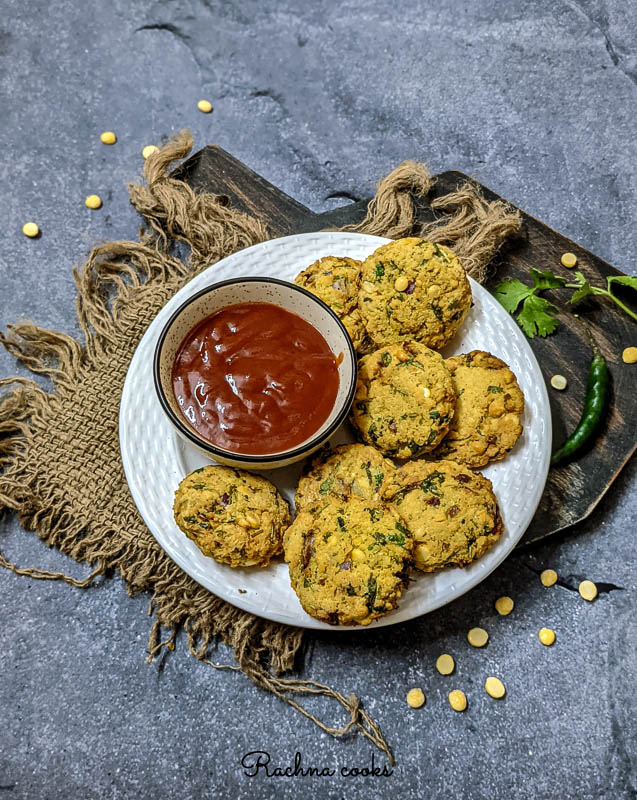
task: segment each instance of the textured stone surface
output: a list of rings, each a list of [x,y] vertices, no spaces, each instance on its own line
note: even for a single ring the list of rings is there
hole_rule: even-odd
[[[199,146],[216,142],[316,211],[371,193],[375,181],[405,157],[426,160],[433,171],[460,168],[626,271],[635,271],[637,193],[634,122],[637,109],[636,5],[615,0],[467,3],[454,0],[385,3],[194,0],[92,4],[7,0],[0,25],[1,185],[0,323],[28,316],[47,326],[76,331],[71,267],[96,240],[134,236],[138,221],[128,204],[124,182],[141,171],[140,148],[188,125]],[[178,647],[174,655],[147,667],[144,652],[149,626],[144,598],[128,599],[118,579],[103,580],[87,591],[0,574],[0,790],[10,798],[127,797],[363,797],[414,796],[480,798],[633,798],[637,789],[634,682],[637,659],[634,463],[627,467],[591,519],[567,535],[511,559],[470,595],[418,622],[353,637],[336,633],[309,636],[304,675],[359,694],[394,746],[398,764],[391,778],[248,778],[238,763],[248,750],[269,750],[274,765],[288,766],[300,750],[304,765],[333,768],[369,765],[372,750],[361,736],[337,742],[238,674],[208,670]],[[6,517],[0,521],[2,551],[21,564],[64,569],[80,577],[87,570],[64,559]],[[533,570],[547,567],[619,586],[590,605],[564,587],[543,588]],[[465,632],[477,623],[489,629],[492,639],[484,651],[468,647]],[[491,700],[481,687],[488,673],[499,676],[508,688],[505,701]],[[470,708],[460,716],[447,707],[446,692],[455,687],[466,690]],[[452,677],[439,676],[433,665],[440,652],[452,652],[459,666]],[[410,686],[422,686],[428,702],[421,710],[408,710],[403,698]],[[491,604],[503,592],[517,601],[511,617],[498,617]],[[33,242],[20,235],[21,224],[30,218],[39,223],[43,235]],[[558,632],[554,648],[540,646],[536,632],[545,624]],[[102,195],[104,208],[90,212],[82,203],[90,192]],[[13,359],[1,352],[0,375],[20,373]],[[307,706],[333,721],[334,708],[319,700]],[[119,144],[105,148],[98,133],[115,129]],[[199,98],[209,98],[216,109],[208,116],[195,110]],[[222,646],[215,657],[230,659]]]

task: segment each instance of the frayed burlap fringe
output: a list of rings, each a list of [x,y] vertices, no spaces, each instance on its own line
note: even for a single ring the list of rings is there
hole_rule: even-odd
[[[194,193],[185,183],[167,174],[173,163],[190,153],[193,138],[184,130],[145,163],[146,186],[130,185],[131,201],[146,220],[138,241],[113,242],[93,248],[85,265],[74,272],[77,289],[77,314],[86,341],[82,344],[64,333],[45,330],[25,321],[9,327],[0,342],[32,371],[50,378],[55,390],[47,393],[33,381],[22,378],[1,380],[0,388],[9,389],[0,402],[0,510],[14,511],[24,528],[35,531],[49,545],[94,569],[81,581],[58,572],[17,567],[0,554],[0,566],[32,578],[64,581],[81,589],[109,570],[118,570],[129,593],[150,592],[149,613],[156,618],[149,638],[149,662],[164,648],[174,649],[178,629],[184,628],[191,653],[201,661],[216,668],[241,670],[262,688],[277,695],[329,733],[342,736],[356,728],[394,761],[382,732],[353,694],[346,696],[318,682],[279,677],[293,668],[303,632],[252,616],[217,598],[180,570],[161,549],[140,518],[128,490],[119,454],[118,415],[120,396],[130,360],[143,333],[165,303],[198,272],[233,252],[269,238],[262,222],[223,205],[215,195]],[[451,244],[478,277],[506,235],[520,226],[516,215],[498,204],[487,204],[470,185],[433,203],[436,209],[453,213],[418,230],[412,195],[426,195],[434,182],[424,166],[406,161],[381,182],[363,223],[348,229],[393,237],[419,232],[434,240]],[[293,695],[320,695],[336,700],[350,717],[343,728],[328,726],[301,706]],[[233,648],[237,665],[219,665],[208,659],[209,646],[218,638]],[[186,264],[173,255],[173,243],[184,242],[191,249]],[[162,628],[170,631],[166,639],[161,639]]]
[[[144,171],[147,185],[129,185],[131,202],[147,222],[157,243],[164,249],[168,249],[171,241],[184,241],[190,249],[188,277],[215,262],[225,255],[247,246],[270,238],[264,225],[258,220],[225,207],[217,196],[205,193],[197,195],[185,182],[170,177],[167,173],[173,162],[186,156],[192,148],[192,139],[189,133],[182,132],[146,161]]]
[[[425,197],[433,187],[435,182],[424,165],[406,160],[378,184],[376,195],[369,204],[367,215],[361,223],[342,228],[346,230],[395,238],[416,235],[433,242],[450,246],[461,259],[468,274],[481,283],[485,280],[488,266],[506,238],[520,229],[521,223],[519,212],[501,201],[488,202],[473,184],[466,183],[455,191],[434,200],[430,203],[431,210],[443,212],[442,216],[429,223],[417,223],[413,197]]]
[[[410,161],[405,161],[379,182],[374,198],[369,203],[366,216],[360,224],[344,226],[341,230],[364,233],[391,238],[400,238],[413,233],[416,220],[413,197],[425,197],[434,185],[434,181],[425,165]]]
[[[450,246],[460,258],[468,274],[481,283],[485,280],[488,266],[506,238],[520,229],[521,221],[519,212],[501,201],[486,202],[477,188],[468,182],[456,191],[432,201],[431,208],[435,211],[451,212],[448,217],[443,217],[418,227],[417,234],[425,239]]]

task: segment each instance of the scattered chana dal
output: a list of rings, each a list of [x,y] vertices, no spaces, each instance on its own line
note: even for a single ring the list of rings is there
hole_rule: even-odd
[[[146,145],[142,150],[142,155],[144,159],[146,159],[155,153],[159,152],[159,148],[154,145]]]
[[[583,580],[579,585],[578,590],[581,597],[587,601],[591,602],[597,597],[598,591],[595,583],[589,580]]]
[[[203,100],[198,101],[197,106],[199,110],[203,113],[208,113],[212,112],[213,108],[211,103],[207,100],[201,99]]]
[[[39,226],[34,222],[26,222],[22,227],[22,231],[24,235],[30,238],[34,238],[38,236],[40,232]]]
[[[550,382],[552,387],[557,390],[562,391],[566,389],[568,384],[566,377],[560,374],[556,374],[551,377]]]
[[[511,613],[514,607],[514,603],[513,599],[507,596],[503,596],[498,598],[495,602],[495,608],[498,614],[505,616]]]
[[[448,675],[452,674],[455,668],[455,662],[452,656],[448,654],[441,654],[436,661],[436,668],[441,675]]]
[[[412,688],[407,692],[406,697],[406,701],[409,706],[413,708],[418,708],[422,707],[425,703],[425,696],[420,688]]]
[[[86,197],[85,202],[86,207],[93,210],[98,209],[102,206],[102,200],[97,194],[93,194]]]
[[[558,581],[558,576],[557,572],[552,569],[544,569],[540,575],[540,579],[543,586],[548,587],[552,586]]]
[[[466,696],[464,692],[460,690],[454,690],[449,693],[448,698],[451,708],[455,711],[459,712],[463,712],[467,707],[467,700]]]
[[[484,647],[487,643],[489,638],[488,632],[482,628],[478,627],[470,629],[467,635],[467,639],[472,646],[478,648]]]
[[[577,262],[577,258],[574,253],[568,252],[564,252],[561,257],[561,264],[565,267],[570,269],[576,266]]]
[[[556,639],[556,636],[554,631],[548,628],[543,627],[545,628],[541,628],[538,634],[539,641],[545,646],[549,646],[553,645]]]
[[[630,364],[637,363],[637,347],[632,346],[624,349],[622,353],[622,358],[625,363]]]
[[[100,135],[101,142],[106,145],[113,145],[117,142],[117,138],[116,134],[112,131],[103,131]]]
[[[487,693],[492,697],[496,699],[500,699],[505,696],[506,690],[504,684],[496,677],[490,675],[486,680],[484,686]]]

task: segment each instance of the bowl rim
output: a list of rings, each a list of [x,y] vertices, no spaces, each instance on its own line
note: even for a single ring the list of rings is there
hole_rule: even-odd
[[[357,384],[357,361],[355,349],[347,330],[338,316],[325,302],[307,290],[291,282],[271,277],[252,276],[227,279],[213,284],[200,290],[183,302],[171,315],[163,327],[156,344],[153,361],[153,377],[156,394],[164,411],[177,430],[195,445],[207,451],[214,457],[242,462],[248,464],[271,463],[288,460],[312,451],[313,447],[331,436],[343,422],[350,410]],[[293,449],[271,454],[242,454],[220,448],[199,435],[175,414],[165,395],[160,376],[160,366],[162,350],[168,333],[174,322],[189,305],[206,294],[225,286],[244,283],[270,283],[284,286],[306,296],[316,303],[333,318],[344,335],[352,367],[352,376],[349,388],[341,409],[331,424],[325,431]]]

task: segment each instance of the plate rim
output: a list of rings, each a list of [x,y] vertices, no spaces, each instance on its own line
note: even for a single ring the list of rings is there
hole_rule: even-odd
[[[426,610],[419,611],[406,619],[392,619],[396,615],[392,612],[367,626],[333,626],[307,615],[308,619],[292,622],[278,617],[277,613],[268,615],[255,610],[250,603],[242,602],[242,596],[236,597],[205,585],[189,571],[189,567],[181,553],[173,551],[165,546],[144,512],[144,505],[136,482],[131,479],[133,470],[128,454],[128,433],[124,418],[127,397],[130,392],[131,368],[145,339],[157,335],[156,322],[168,304],[183,296],[184,301],[189,298],[190,280],[165,303],[151,322],[139,341],[129,364],[121,395],[118,422],[120,452],[123,468],[131,496],[144,523],[166,555],[202,587],[234,606],[263,619],[285,625],[305,629],[343,632],[376,630],[381,627],[406,623],[432,612],[456,600],[484,581],[513,551],[533,519],[545,488],[549,470],[552,445],[552,430],[550,406],[546,384],[541,369],[533,351],[520,328],[513,322],[511,330],[541,379],[538,390],[547,415],[545,444],[538,472],[543,479],[535,485],[535,493],[528,521],[515,538],[511,540],[486,571],[474,574],[460,590],[454,589],[453,596],[436,598]],[[343,236],[370,240],[370,244],[378,241],[378,246],[394,240],[388,238],[354,232],[322,231],[293,234],[264,241],[235,252],[214,263],[193,277],[199,278],[229,259],[234,259],[250,251],[284,241],[314,239],[318,236],[334,237]],[[492,294],[483,286],[468,276],[472,288],[477,287],[493,298]],[[171,440],[175,441],[176,434],[173,430]],[[195,289],[192,294],[200,290]]]

